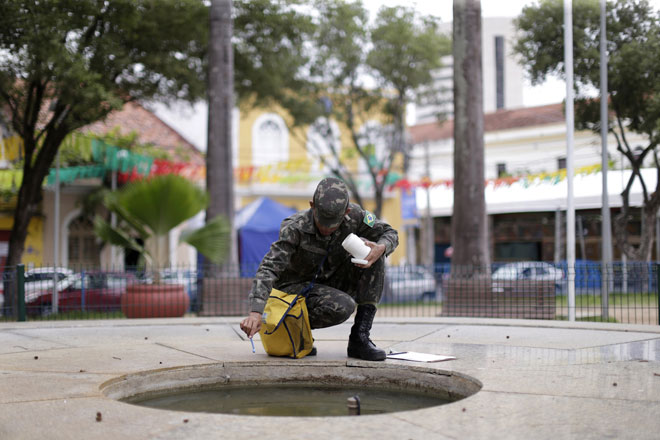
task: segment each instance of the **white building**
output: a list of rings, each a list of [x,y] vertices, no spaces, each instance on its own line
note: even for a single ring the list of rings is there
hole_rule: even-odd
[[[484,115],[485,179],[487,183],[485,195],[495,261],[520,258],[549,261],[566,247],[555,239],[558,230],[554,226],[567,206],[567,183],[560,172],[566,165],[566,131],[562,103],[542,106],[498,111]],[[408,127],[413,147],[411,152],[407,179],[412,183],[424,181],[429,171],[431,184],[428,204],[426,191],[420,188],[416,195],[418,213],[426,214],[428,205],[435,223],[436,262],[439,250],[450,246],[449,228],[453,206],[453,119],[442,123],[432,122]],[[584,230],[592,230],[577,239],[582,249],[577,254],[578,258],[593,257],[600,247],[600,214],[602,187],[602,175],[596,168],[601,162],[601,140],[599,135],[590,131],[576,131],[574,138],[574,169],[585,174],[576,176],[574,185],[575,205],[579,221],[585,222]],[[608,205],[616,212],[622,205],[621,194],[631,172],[625,169],[628,161],[617,150],[616,139],[611,135],[608,140],[609,159],[614,165],[608,173]],[[642,203],[642,187],[637,181],[630,192],[630,206],[639,207]],[[626,137],[631,148],[647,145],[648,141],[642,136],[628,132]],[[641,171],[650,192],[655,189],[656,179],[655,168]]]
[[[565,168],[566,150],[565,118],[563,111],[563,103],[542,106],[498,111],[484,115],[485,175],[486,180],[510,175],[521,175],[553,172]],[[408,127],[413,145],[408,175],[411,180],[418,180],[427,174],[427,148],[431,181],[453,179],[453,119],[441,123],[431,122]],[[589,131],[576,131],[574,139],[574,169],[601,163],[601,140],[599,135]],[[610,159],[616,163],[615,168],[621,168],[621,158],[614,136],[608,138],[608,148]],[[634,147],[638,145],[646,146],[646,139],[633,133],[627,133],[628,142]]]
[[[522,107],[523,103],[523,70],[514,56],[512,50],[515,34],[512,18],[507,17],[482,18],[482,57],[484,112],[488,113],[501,109],[508,109]],[[450,118],[453,114],[453,57],[449,55],[442,58],[443,67],[437,71],[433,73],[436,83],[435,88],[441,91],[437,102],[426,105],[421,104],[416,106],[416,124],[434,121],[440,112]],[[440,23],[440,29],[451,36],[452,28],[452,23]]]

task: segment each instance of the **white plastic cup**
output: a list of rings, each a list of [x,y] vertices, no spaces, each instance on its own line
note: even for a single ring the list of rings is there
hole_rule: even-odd
[[[342,243],[342,247],[354,257],[359,260],[365,260],[367,256],[372,249],[366,245],[361,238],[351,232],[345,239]]]

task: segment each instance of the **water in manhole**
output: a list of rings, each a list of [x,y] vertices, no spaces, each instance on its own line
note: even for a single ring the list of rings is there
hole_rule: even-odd
[[[358,395],[361,415],[386,413],[424,408],[456,401],[470,396],[479,391],[482,385],[478,380],[461,373],[430,368],[384,363],[373,365],[363,362],[349,363],[338,361],[329,362],[280,361],[276,362],[231,362],[188,366],[140,372],[115,378],[101,385],[102,393],[108,397],[128,403],[161,409],[228,414],[276,416],[344,416],[349,414],[348,398]]]
[[[348,416],[347,401],[350,397],[358,396],[361,415],[377,414],[410,410],[441,405],[452,401],[428,394],[372,388],[299,385],[263,385],[239,387],[226,386],[219,389],[177,393],[151,398],[126,400],[131,403],[154,408],[197,412],[220,413],[243,415],[278,416]]]

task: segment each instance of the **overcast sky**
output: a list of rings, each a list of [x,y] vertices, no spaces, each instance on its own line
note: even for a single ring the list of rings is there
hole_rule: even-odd
[[[200,104],[192,108],[188,105],[181,105],[174,109],[168,109],[160,105],[155,106],[157,115],[174,128],[202,151],[206,151],[207,135],[207,115],[206,104]],[[413,7],[424,15],[432,15],[438,17],[444,22],[451,22],[453,0],[363,0],[363,4],[370,12],[370,16],[375,17],[380,6],[404,6]],[[560,102],[565,98],[565,83],[557,79],[548,79],[544,84],[533,87],[527,82],[523,87],[523,105],[528,107]],[[481,0],[482,17],[516,17],[525,5],[536,3],[536,1],[524,0]],[[660,9],[660,0],[651,0],[650,2],[656,10]]]

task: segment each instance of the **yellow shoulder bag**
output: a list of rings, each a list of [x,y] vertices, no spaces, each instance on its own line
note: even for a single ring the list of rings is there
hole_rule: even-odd
[[[266,353],[273,356],[284,356],[294,358],[302,358],[311,352],[313,345],[313,339],[305,300],[304,296],[287,293],[273,288],[266,304],[263,315],[263,320],[260,332],[260,337]]]
[[[265,352],[272,356],[284,356],[294,358],[301,358],[309,354],[313,347],[313,340],[306,302],[307,293],[311,290],[328,255],[327,252],[318,268],[313,280],[298,294],[290,294],[273,288],[266,303],[262,319],[262,325],[259,333]]]

